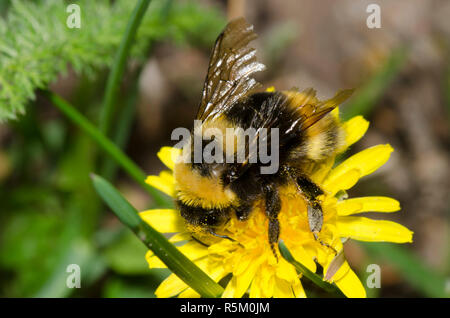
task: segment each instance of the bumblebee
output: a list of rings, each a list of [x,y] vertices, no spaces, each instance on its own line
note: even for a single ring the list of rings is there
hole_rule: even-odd
[[[294,186],[298,195],[302,196],[307,204],[307,212],[310,229],[317,241],[323,222],[323,212],[319,198],[323,190],[309,178],[309,167],[335,155],[342,146],[345,136],[337,117],[330,113],[334,109],[351,95],[352,90],[342,90],[329,100],[318,102],[313,89],[264,92],[257,91],[260,85],[251,75],[256,72],[264,70],[265,66],[256,60],[256,50],[247,45],[256,38],[252,25],[248,24],[242,17],[230,22],[217,39],[212,52],[198,112],[196,118],[202,124],[191,131],[191,140],[198,138],[205,141],[214,142],[214,136],[203,132],[212,127],[225,134],[227,128],[255,129],[259,138],[261,129],[278,130],[277,144],[279,165],[276,173],[262,174],[260,168],[265,164],[257,158],[250,158],[249,149],[250,139],[245,148],[245,161],[229,163],[225,160],[209,163],[180,160],[175,164],[174,173],[176,184],[176,203],[194,238],[196,234],[205,234],[233,240],[220,232],[227,221],[234,217],[243,222],[248,219],[257,204],[263,204],[268,221],[268,241],[276,257],[275,246],[279,239],[281,229],[278,218],[283,202],[280,189],[286,186]],[[191,156],[195,149],[192,141],[182,156]],[[236,157],[240,143],[233,139],[233,143],[237,146],[231,156]],[[229,153],[225,154],[225,146],[220,156],[229,157]],[[270,144],[276,141],[269,137],[265,139]]]

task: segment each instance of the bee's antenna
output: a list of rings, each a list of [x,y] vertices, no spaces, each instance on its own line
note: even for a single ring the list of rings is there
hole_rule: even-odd
[[[234,239],[226,235],[222,235],[215,233],[212,229],[208,229],[208,232],[213,235],[220,238],[224,238],[229,240],[233,242],[237,242]]]
[[[203,242],[194,236],[192,235],[190,236],[198,243],[206,247],[207,247],[211,246]]]
[[[211,229],[209,227],[208,231],[210,234],[215,236],[221,238],[227,239],[233,242],[237,242],[241,247],[245,247],[240,243],[238,242],[234,239],[226,235],[221,235],[216,233]]]
[[[333,250],[334,254],[337,255],[338,253],[335,248],[319,239],[318,234],[317,232],[313,232],[314,237],[316,241],[318,241],[321,245],[326,247],[332,250]]]

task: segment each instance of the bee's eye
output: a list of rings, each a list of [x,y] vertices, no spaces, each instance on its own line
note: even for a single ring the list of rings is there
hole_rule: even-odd
[[[237,174],[235,170],[233,169],[231,169],[225,176],[225,180],[226,184],[227,184],[231,183],[237,179]]]
[[[205,216],[203,221],[204,221],[205,224],[211,225],[215,225],[217,223],[218,219],[217,214],[216,216],[216,211],[212,210],[209,210]]]
[[[204,212],[201,216],[201,218],[200,223],[206,226],[217,226],[221,224],[225,221],[225,216],[228,214],[228,210],[215,209],[212,209],[208,210],[203,210]]]

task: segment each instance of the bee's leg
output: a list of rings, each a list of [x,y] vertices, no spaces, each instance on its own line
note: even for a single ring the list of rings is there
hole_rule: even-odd
[[[278,257],[276,252],[275,245],[278,241],[280,233],[280,227],[278,217],[278,215],[281,209],[281,200],[278,192],[276,188],[270,185],[264,186],[265,202],[265,213],[269,220],[268,235],[270,245],[273,253],[278,262]]]
[[[306,198],[308,203],[307,210],[308,220],[310,229],[316,241],[317,241],[322,245],[327,247],[333,250],[336,255],[337,251],[333,247],[319,239],[318,235],[322,228],[323,222],[323,213],[320,201],[316,198],[324,192],[313,182],[308,178],[304,176],[298,176],[297,179],[297,184],[302,193]]]
[[[310,229],[317,241],[317,234],[321,231],[323,223],[323,212],[319,203],[317,202],[309,202],[308,206],[307,204],[307,209],[308,221]]]
[[[212,235],[220,238],[224,238],[234,242],[236,241],[232,238],[226,235],[221,235],[216,233],[213,229],[209,228],[207,229],[208,233]]]
[[[226,235],[222,235],[215,233],[213,229],[209,228],[205,230],[207,231],[206,232],[212,235],[220,238],[224,238],[229,240],[233,242],[237,242],[234,239]],[[200,244],[206,247],[209,247],[210,245],[206,243],[205,243],[193,235],[191,235],[192,239],[193,239]]]
[[[320,203],[317,201],[313,202],[310,202],[307,207],[308,219],[310,229],[316,241],[317,241],[322,245],[327,247],[333,250],[336,255],[338,253],[337,252],[333,247],[319,239],[318,233],[320,232],[323,224],[323,212]]]
[[[198,243],[206,247],[207,247],[211,246],[207,244],[202,241],[194,236],[195,235],[191,235],[192,239],[196,241]]]
[[[239,246],[243,247],[243,245],[242,244],[238,242],[234,239],[226,235],[217,234],[212,228],[208,228],[207,232],[212,235],[217,237],[227,239],[231,241],[232,242],[237,242]],[[206,246],[204,243],[200,242],[198,243],[200,243]],[[198,239],[197,241],[199,241]],[[207,246],[209,246],[208,244]]]

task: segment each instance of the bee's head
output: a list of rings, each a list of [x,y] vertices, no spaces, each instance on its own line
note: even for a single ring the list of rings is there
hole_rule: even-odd
[[[225,173],[226,166],[222,164],[194,164],[181,162],[175,164],[174,175],[176,187],[176,194],[178,201],[184,204],[195,207],[200,207],[206,209],[221,209],[230,207],[236,200],[236,195],[231,189],[224,184],[222,175]]]
[[[209,208],[195,207],[184,203],[180,201],[177,201],[177,205],[180,211],[182,217],[188,222],[190,226],[210,229],[218,227],[224,224],[229,220],[231,208]]]
[[[182,216],[191,226],[203,228],[213,228],[224,224],[229,218],[231,207],[236,198],[235,192],[224,186],[221,177],[221,167],[213,165],[193,165],[189,163],[176,163],[174,170],[174,175],[176,187],[176,192],[177,204]]]

